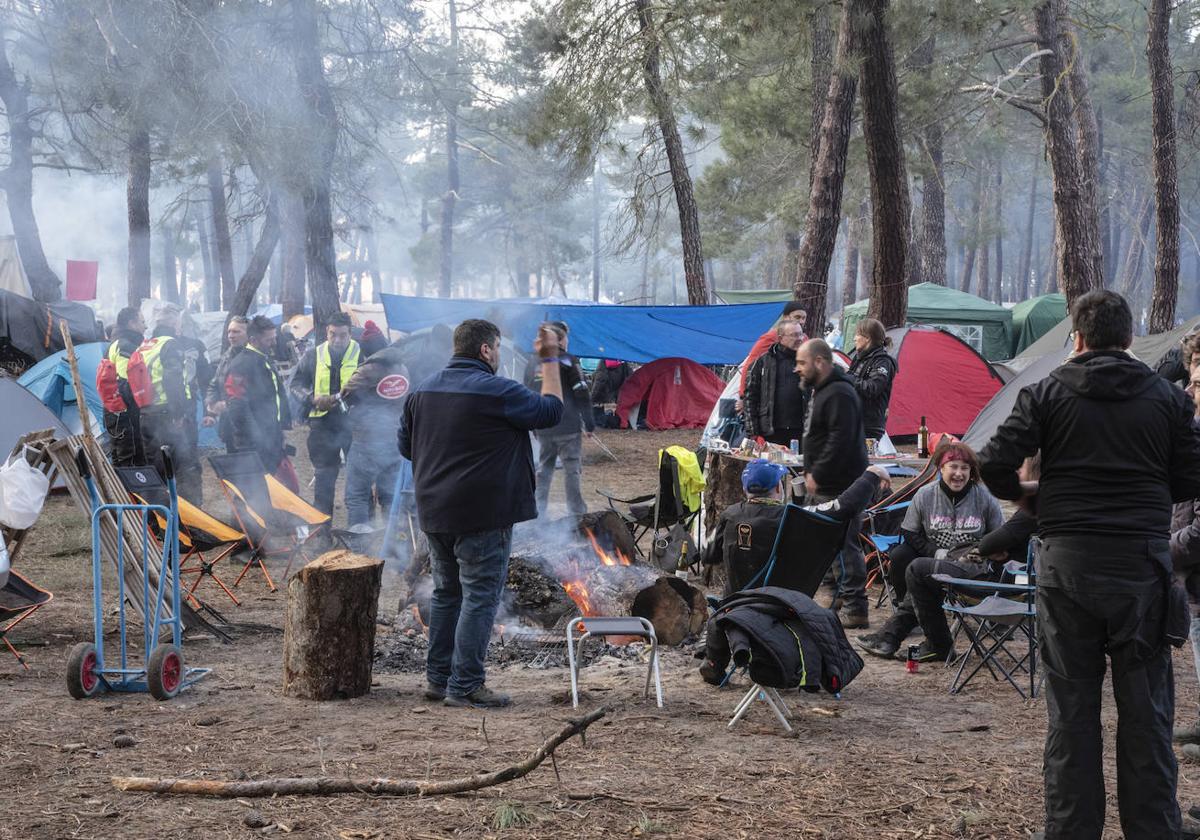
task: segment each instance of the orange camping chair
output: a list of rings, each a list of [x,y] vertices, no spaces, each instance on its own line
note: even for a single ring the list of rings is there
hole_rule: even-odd
[[[264,562],[264,557],[285,554],[289,559],[283,578],[289,575],[292,564],[309,540],[330,524],[331,517],[314,508],[265,471],[256,452],[249,451],[210,456],[209,460],[221,484],[223,492],[253,552],[233,585],[238,586],[251,567],[258,565],[271,591],[277,590]]]

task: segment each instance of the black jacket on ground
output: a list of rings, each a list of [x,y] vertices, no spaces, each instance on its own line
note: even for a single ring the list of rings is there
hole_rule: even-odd
[[[284,457],[284,430],[292,425],[285,384],[273,362],[255,348],[249,345],[230,363],[225,385],[229,435],[227,446],[231,452],[254,451],[258,453],[263,466],[269,472],[274,472]]]
[[[567,353],[559,358],[569,360],[569,364],[560,364],[561,387],[564,399],[562,417],[558,424],[551,428],[538,431],[539,437],[560,438],[569,437],[579,434],[583,428],[592,433],[596,429],[592,409],[592,399],[577,357]],[[535,357],[528,363],[524,378],[525,385],[536,392],[540,392],[542,377],[541,364],[539,359]]]
[[[739,592],[721,602],[708,625],[705,663],[700,672],[707,682],[719,684],[731,659],[738,666],[747,666],[750,678],[761,685],[781,689],[799,688],[814,692],[822,688],[831,693],[841,692],[863,668],[863,661],[851,646],[835,613],[819,606],[808,596],[795,591],[772,586]]]
[[[795,352],[777,343],[753,362],[747,374],[743,398],[747,435],[769,437],[784,429],[803,429],[807,400],[800,378],[795,372]],[[786,416],[780,416],[780,407],[785,407]]]
[[[848,373],[862,402],[864,427],[867,437],[880,438],[886,427],[886,421],[894,379],[898,371],[898,364],[885,347],[879,346],[859,355],[856,351]]]
[[[835,365],[828,378],[812,391],[803,445],[805,471],[813,476],[821,496],[830,497],[838,495],[852,484],[868,467],[861,401],[851,379]]]
[[[1192,422],[1192,408],[1184,392],[1129,355],[1119,351],[1086,352],[1054,370],[1047,378],[1020,390],[1013,411],[980,454],[982,478],[998,498],[1014,500],[1021,496],[1017,470],[1024,459],[1041,449],[1042,471],[1037,502],[1039,527],[1042,537],[1115,537],[1166,540],[1169,536],[1172,502],[1200,497],[1200,441]]]
[[[398,437],[400,452],[412,462],[416,502],[420,526],[425,532],[462,534],[501,529],[537,516],[534,469],[529,431],[554,427],[561,419],[563,408],[559,398],[534,393],[520,383],[496,375],[483,360],[454,356],[447,367],[418,386],[406,399]]]

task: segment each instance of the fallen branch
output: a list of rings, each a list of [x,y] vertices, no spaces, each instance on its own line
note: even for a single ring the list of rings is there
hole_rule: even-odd
[[[196,779],[167,779],[143,777],[113,777],[112,781],[117,790],[219,797],[264,797],[280,795],[328,795],[352,793],[397,796],[423,796],[446,795],[478,790],[518,779],[535,769],[563,743],[575,735],[582,735],[588,726],[606,715],[607,709],[603,707],[581,718],[569,721],[522,762],[497,771],[438,782],[403,780],[383,778],[357,780],[346,778],[316,777],[278,778],[253,781],[227,781]]]

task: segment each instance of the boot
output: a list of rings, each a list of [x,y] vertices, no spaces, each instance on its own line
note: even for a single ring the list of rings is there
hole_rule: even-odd
[[[899,648],[898,642],[885,633],[881,633],[864,635],[857,640],[858,647],[869,654],[879,657],[889,659],[895,656]]]
[[[864,629],[870,627],[869,614],[865,608],[855,608],[847,606],[840,609],[838,613],[838,617],[844,629]]]
[[[1190,724],[1184,726],[1176,727],[1173,734],[1173,740],[1179,744],[1200,744],[1200,718],[1198,720]]]

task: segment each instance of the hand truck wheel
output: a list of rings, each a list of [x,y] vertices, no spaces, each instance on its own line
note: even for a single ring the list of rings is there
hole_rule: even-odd
[[[147,663],[146,676],[149,693],[158,700],[168,700],[177,695],[181,689],[185,672],[182,653],[179,647],[173,644],[160,644],[153,650]]]
[[[86,699],[95,695],[100,690],[102,681],[97,671],[97,647],[91,642],[80,642],[72,648],[68,657],[67,668],[67,685],[70,696],[77,700]]]

